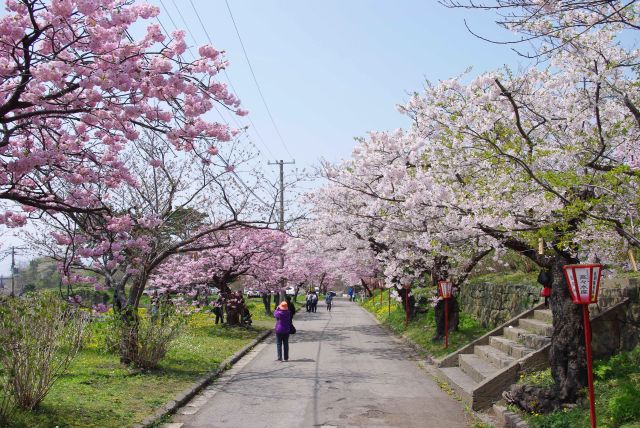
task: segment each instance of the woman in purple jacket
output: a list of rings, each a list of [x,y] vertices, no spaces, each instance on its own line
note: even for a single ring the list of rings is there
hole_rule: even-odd
[[[291,324],[291,315],[286,301],[283,301],[274,312],[274,316],[276,319],[275,329],[277,345],[277,361],[283,361],[282,349],[284,346],[284,361],[287,361],[289,357],[289,347],[288,342]]]

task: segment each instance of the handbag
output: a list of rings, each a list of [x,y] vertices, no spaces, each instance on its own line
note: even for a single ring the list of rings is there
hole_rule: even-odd
[[[290,328],[290,332],[288,333],[292,334],[296,334],[297,331],[294,325],[291,322]]]

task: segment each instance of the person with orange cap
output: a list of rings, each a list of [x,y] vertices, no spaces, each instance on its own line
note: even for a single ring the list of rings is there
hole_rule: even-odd
[[[288,341],[292,323],[290,310],[286,301],[282,301],[274,312],[274,316],[276,319],[275,329],[277,348],[277,361],[287,361],[289,358],[289,345]],[[284,349],[284,360],[283,357],[283,347]]]

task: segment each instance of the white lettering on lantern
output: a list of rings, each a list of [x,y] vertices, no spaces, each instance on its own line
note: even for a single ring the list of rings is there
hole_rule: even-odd
[[[578,282],[578,287],[580,295],[587,297],[589,296],[590,286],[589,268],[582,268],[580,269],[576,269],[576,274]]]

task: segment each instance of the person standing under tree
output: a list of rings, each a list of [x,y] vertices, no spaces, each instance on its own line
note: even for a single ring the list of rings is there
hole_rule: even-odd
[[[288,305],[286,301],[282,301],[273,313],[276,320],[275,328],[277,352],[277,361],[287,361],[289,358],[289,345],[288,341],[291,327],[291,314],[288,309]],[[284,356],[283,353],[283,347],[284,349]]]
[[[315,291],[311,293],[311,310],[314,314],[315,313],[317,309],[318,297]]]
[[[216,316],[215,320],[215,324],[222,323],[224,323],[224,300],[221,294],[217,297],[219,298],[214,302],[213,307],[213,311]]]

